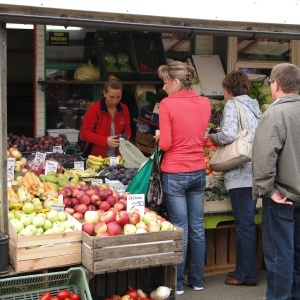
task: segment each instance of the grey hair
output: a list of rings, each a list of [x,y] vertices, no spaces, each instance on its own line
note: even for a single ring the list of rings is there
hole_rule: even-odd
[[[177,79],[181,82],[182,88],[187,89],[191,89],[192,81],[195,75],[195,70],[193,66],[183,62],[179,61],[173,61],[166,65],[161,65],[158,69],[158,75],[160,79],[164,80],[168,80]]]
[[[284,93],[299,93],[300,91],[300,68],[293,64],[289,63],[282,63],[275,65],[272,70],[270,75],[270,79],[277,82],[277,83],[281,88]]]

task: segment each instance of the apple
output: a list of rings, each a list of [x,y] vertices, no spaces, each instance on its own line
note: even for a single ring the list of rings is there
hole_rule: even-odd
[[[65,210],[68,214],[73,215],[75,212],[76,211],[72,208],[66,207]]]
[[[22,153],[17,149],[14,148],[10,153],[11,155],[17,159],[20,159],[22,157]]]
[[[96,195],[96,191],[93,189],[89,189],[91,190],[88,190],[84,193],[90,197],[94,195]]]
[[[89,186],[85,184],[86,185],[82,185],[82,186],[79,190],[84,192],[84,193],[89,190]]]
[[[142,220],[136,224],[135,225],[138,230],[138,228],[142,228],[147,231],[145,232],[148,232],[148,227]]]
[[[84,218],[84,216],[82,212],[77,211],[77,213],[76,211],[73,215],[73,217],[78,220],[83,220]]]
[[[15,162],[14,171],[17,172],[21,172],[24,168],[23,164],[21,162],[17,161]]]
[[[29,202],[25,202],[27,203],[24,203],[22,207],[22,211],[27,214],[32,214],[30,213],[34,212],[35,208],[33,203]]]
[[[93,211],[89,210],[85,212],[84,217],[85,222],[95,224],[100,220],[100,215],[99,211]]]
[[[20,233],[19,234],[19,235],[24,236],[32,236],[33,235],[33,231],[29,228],[24,227],[26,228],[22,229]]]
[[[20,220],[21,216],[25,214],[26,213],[22,210],[17,210],[19,211],[15,211],[14,215],[16,216],[14,217]]]
[[[45,220],[42,216],[36,215],[32,220],[32,224],[36,227],[42,227],[44,224]]]
[[[135,225],[127,223],[127,224],[124,225],[124,235],[126,235],[135,234],[137,229]]]
[[[16,229],[17,233],[20,233],[22,229],[23,230],[25,228],[24,224],[18,219],[14,218],[16,219],[11,219],[10,221],[15,229]]]
[[[97,193],[98,195],[99,189],[99,187],[95,185],[90,185],[90,189],[94,190],[96,195]]]
[[[142,219],[146,225],[149,225],[149,222],[152,221],[157,221],[158,218],[156,212],[152,211],[149,211],[145,213],[142,217]]]
[[[8,219],[10,220],[15,219],[15,215],[14,212],[10,211],[8,213]]]
[[[85,192],[80,190],[79,191],[76,196],[76,198],[79,200],[84,194],[85,196]]]
[[[51,228],[46,230],[45,229],[44,234],[54,234],[55,233]]]
[[[112,195],[118,200],[120,200],[121,197],[119,192],[117,190],[113,189],[112,190]]]
[[[78,199],[80,204],[84,204],[86,205],[90,204],[90,197],[87,195],[85,194],[83,195]]]
[[[53,224],[52,223],[50,220],[46,219],[44,222],[43,229],[46,231],[50,229],[52,229]]]
[[[124,202],[120,200],[118,200],[114,205],[115,208],[119,211],[124,210],[126,209],[126,205],[125,202]]]
[[[72,197],[72,188],[70,186],[66,185],[65,185],[62,190],[66,192],[66,196],[68,197]]]
[[[74,186],[74,188],[78,189],[79,191],[83,185],[82,183],[76,183]]]
[[[160,224],[165,221],[167,220],[163,217],[159,216],[157,220]]]
[[[115,221],[108,223],[107,226],[107,231],[110,235],[115,236],[119,235],[121,231],[121,226]]]
[[[121,196],[122,199],[127,200],[127,196],[131,194],[130,192],[124,192]]]
[[[101,238],[106,237],[110,237],[111,235],[106,231],[102,232],[100,232],[96,234],[96,236]]]
[[[91,204],[98,205],[98,207],[101,201],[101,199],[99,195],[97,194],[93,195],[90,197]]]
[[[36,226],[32,225],[34,224],[30,224],[26,226],[25,229],[31,231],[31,234],[29,235],[36,235],[37,231]]]
[[[87,211],[96,211],[97,209],[95,205],[91,204],[90,204],[88,205],[87,206]]]
[[[82,225],[82,231],[83,231],[89,235],[92,236],[94,233],[94,225],[93,223],[85,222]]]
[[[52,210],[50,210],[47,214],[47,219],[49,220],[53,223],[57,221],[58,221],[58,211]]]
[[[73,207],[77,204],[79,204],[79,200],[76,198],[72,197],[71,200],[72,198],[72,203]]]
[[[116,221],[119,225],[123,226],[129,222],[129,216],[127,211],[123,210],[124,211],[119,211],[117,215],[116,216]]]
[[[136,234],[142,233],[146,233],[149,232],[145,229],[141,227],[140,227],[136,229]]]
[[[68,227],[69,228],[73,230],[74,229],[74,225],[72,221],[68,220],[66,220],[62,222],[63,227],[64,225],[65,231]]]
[[[67,215],[65,211],[59,211],[58,214],[58,221],[62,222],[67,220]]]
[[[106,232],[107,230],[107,225],[106,223],[102,221],[98,221],[94,226],[94,230],[95,234],[97,234],[101,232]]]
[[[108,211],[110,209],[110,205],[107,201],[103,200],[105,201],[101,201],[99,204],[99,209],[101,209],[105,211]]]
[[[27,162],[26,158],[24,157],[22,157],[18,159],[18,163],[19,161],[23,166],[24,168]]]
[[[132,211],[128,213],[129,215],[129,223],[135,225],[139,222],[140,222],[141,216],[140,218],[140,214],[135,211]]]
[[[61,223],[63,222],[57,221],[53,223],[52,229],[54,232],[55,233],[60,233],[64,232],[65,229],[63,224]]]
[[[63,203],[66,208],[68,207],[68,208],[73,206],[72,198],[65,197],[67,198],[63,198]]]
[[[159,225],[158,221],[152,220],[150,222],[149,220],[148,226],[149,232],[156,232],[160,231],[160,223]]]
[[[170,222],[166,220],[160,223],[160,231],[169,231],[174,229],[174,225]]]
[[[111,222],[115,221],[116,216],[115,215],[113,211],[109,211],[109,210],[105,212],[100,216],[100,221],[102,221],[106,223],[107,224]]]
[[[76,212],[81,212],[83,215],[87,210],[87,205],[83,204],[78,204],[74,206],[75,213]]]
[[[71,196],[76,198],[77,194],[81,191],[77,188],[73,187],[72,191],[72,195]]]
[[[37,227],[36,230],[37,230],[36,235],[41,235],[45,232],[44,231],[43,227]]]
[[[62,195],[64,197],[62,198],[67,198],[68,197],[67,194],[66,190],[62,189],[57,191],[58,195]]]
[[[109,194],[108,193],[108,189],[106,188],[102,188],[98,191],[100,192],[98,193],[101,199],[102,200],[106,200],[106,198],[107,198]]]
[[[32,224],[32,217],[29,215],[25,214],[21,216],[20,220],[23,224],[25,228],[26,226]]]
[[[117,201],[117,198],[115,196],[111,195],[109,195],[106,199],[106,200],[110,205],[112,208]]]

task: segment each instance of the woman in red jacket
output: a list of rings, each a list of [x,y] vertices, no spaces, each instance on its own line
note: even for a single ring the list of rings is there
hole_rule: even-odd
[[[103,99],[92,104],[86,112],[84,116],[83,122],[80,133],[82,140],[87,142],[83,153],[83,157],[86,157],[90,154],[97,156],[101,155],[102,157],[115,156],[119,154],[118,146],[120,145],[118,137],[122,133],[129,140],[131,136],[130,117],[128,107],[124,104],[120,102],[122,97],[123,87],[121,81],[117,78],[113,76],[110,76],[107,81],[104,87],[104,97]]]

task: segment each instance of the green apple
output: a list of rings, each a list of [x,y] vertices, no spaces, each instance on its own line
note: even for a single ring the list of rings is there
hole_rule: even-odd
[[[16,218],[20,220],[21,216],[26,214],[24,213],[26,212],[21,211],[23,210],[18,210],[17,212],[16,210],[14,214]]]
[[[58,222],[54,222],[53,225],[52,229],[54,233],[60,233],[64,232],[65,229],[63,225],[60,221],[56,221]]]
[[[52,223],[50,220],[46,219],[44,222],[43,229],[46,231],[50,229],[52,229],[53,224]]]
[[[32,217],[30,215],[24,214],[26,215],[22,215],[20,219],[20,220],[26,228],[27,224],[28,225],[32,224]]]
[[[27,213],[25,214],[30,214],[34,212],[35,208],[33,203],[29,202],[26,202],[22,207],[23,212]]]
[[[66,232],[72,232],[74,230],[71,228],[67,228],[63,231]]]
[[[25,227],[19,234],[19,235],[24,236],[32,236],[33,235],[33,231]]]
[[[44,218],[45,221],[47,218],[47,214],[43,212],[42,213],[38,213],[37,217],[38,216]]]
[[[37,231],[36,235],[42,235],[44,233],[44,229],[41,227],[37,227],[37,229],[36,227]]]
[[[74,229],[74,225],[73,222],[72,222],[68,220],[64,221],[62,223],[65,229],[65,230],[69,228],[73,230]]]
[[[30,231],[31,231],[32,234],[30,235],[36,235],[37,231],[36,225],[35,227],[33,224],[29,224],[31,225],[28,225],[24,228],[26,229]]]
[[[14,218],[16,219],[11,219],[10,221],[15,229],[16,229],[17,233],[19,233],[25,228],[23,223],[18,219]]]
[[[42,216],[37,215],[33,218],[32,223],[33,225],[37,227],[43,227],[45,220]]]
[[[67,215],[65,211],[59,211],[58,214],[58,220],[62,222],[67,220]]]
[[[51,229],[48,229],[44,231],[44,234],[52,234],[55,232]]]
[[[57,221],[58,221],[58,212],[54,210],[50,210],[47,214],[47,219],[49,220],[53,223]]]
[[[8,213],[8,219],[11,220],[15,218],[15,216],[14,212],[10,211]]]

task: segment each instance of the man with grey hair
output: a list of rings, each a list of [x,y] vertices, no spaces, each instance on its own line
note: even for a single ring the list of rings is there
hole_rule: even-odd
[[[290,63],[280,63],[272,69],[269,80],[272,96],[274,101],[263,114],[259,122],[253,142],[252,162],[253,176],[253,194],[256,198],[261,196],[263,201],[262,210],[262,226],[264,258],[267,271],[267,284],[266,299],[271,300],[300,299],[300,116],[300,68]]]

